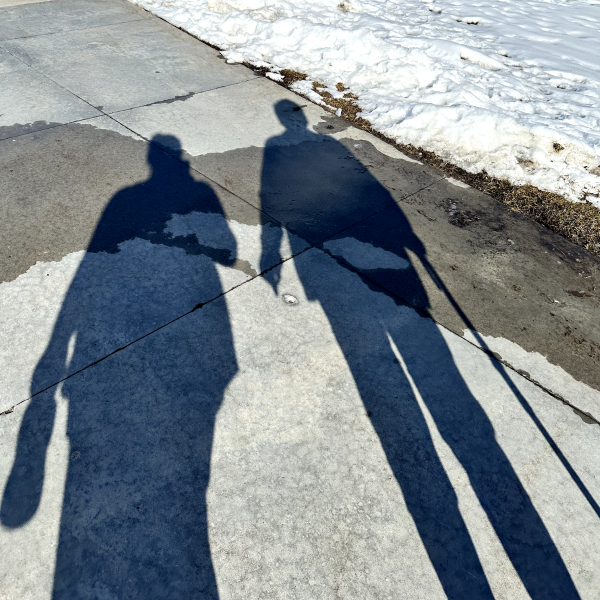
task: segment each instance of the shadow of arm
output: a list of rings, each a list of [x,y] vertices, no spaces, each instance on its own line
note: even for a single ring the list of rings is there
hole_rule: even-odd
[[[277,295],[281,274],[281,269],[276,266],[281,263],[282,259],[280,247],[283,235],[283,230],[281,226],[271,222],[267,222],[262,224],[261,235],[261,250],[260,271],[264,278],[271,286],[275,295]]]
[[[65,364],[68,339],[60,340],[63,336],[56,336],[56,330],[55,335],[37,366],[31,384],[32,395],[22,420],[18,438],[15,459],[4,492],[0,509],[0,523],[9,529],[23,527],[35,514],[39,506],[42,493],[46,455],[54,425],[56,410],[55,396],[56,386],[52,384],[63,379],[66,373]],[[49,378],[47,374],[56,371],[57,359],[62,367],[54,376]]]

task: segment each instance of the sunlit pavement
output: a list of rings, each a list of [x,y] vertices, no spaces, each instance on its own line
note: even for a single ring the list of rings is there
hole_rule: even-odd
[[[242,66],[225,64],[218,52],[132,5],[116,0],[61,0],[13,5],[0,0],[0,336],[0,599],[231,598],[467,598],[600,599],[600,452],[600,338],[597,259],[476,191],[459,185]]]

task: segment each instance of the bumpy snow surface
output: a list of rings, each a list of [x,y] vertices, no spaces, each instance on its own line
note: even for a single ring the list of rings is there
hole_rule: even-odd
[[[586,198],[600,207],[600,0],[132,0],[160,16],[221,49],[229,62],[247,62],[271,68],[273,80],[280,69],[289,68],[308,74],[310,80],[322,82],[339,98],[334,84],[341,82],[358,96],[363,116],[378,130],[401,143],[418,145],[471,172],[483,171],[516,184],[531,184],[578,201]],[[319,101],[308,80],[295,84],[298,91]]]

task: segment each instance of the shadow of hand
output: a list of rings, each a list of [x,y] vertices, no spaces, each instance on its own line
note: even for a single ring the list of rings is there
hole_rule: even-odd
[[[272,288],[275,295],[279,295],[278,294],[279,285],[281,277],[281,271],[279,267],[275,267],[267,271],[263,274],[264,279],[270,284]]]
[[[53,396],[45,393],[33,398],[24,416],[19,435],[16,457],[5,489],[0,510],[0,522],[7,528],[18,528],[26,524],[35,514],[39,506],[43,488],[46,453],[53,428],[56,408]]]

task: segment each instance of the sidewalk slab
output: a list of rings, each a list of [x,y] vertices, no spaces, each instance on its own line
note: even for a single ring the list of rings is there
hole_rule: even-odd
[[[63,123],[76,121],[100,115],[98,110],[47,78],[22,63],[19,65],[15,64],[14,59],[8,62],[10,70],[1,74],[2,82],[0,89],[0,140],[6,140],[28,133],[54,127]]]
[[[149,18],[148,13],[131,5],[127,2],[98,0],[52,0],[54,1],[11,6],[0,6],[0,41],[35,36],[96,27]]]
[[[70,31],[50,36],[41,36],[3,42],[2,46],[12,54],[84,100],[106,113],[189,95],[193,93],[238,83],[256,77],[251,71],[239,66],[225,66],[215,50],[196,41],[188,35],[157,19],[137,19],[128,22],[82,30]]]
[[[599,584],[595,558],[599,551],[600,525],[596,515],[513,392],[523,394],[590,493],[598,497],[598,456],[588,450],[599,443],[600,428],[590,427],[560,403],[550,402],[543,391],[513,372],[505,379],[490,358],[473,346],[379,292],[315,248],[280,266],[277,294],[265,278],[257,278],[19,407],[0,421],[4,451],[0,459],[0,486],[4,491],[0,546],[9,547],[2,572],[2,588],[12,596],[65,598],[126,597],[166,596],[171,589],[188,598],[370,598],[402,596],[412,598],[594,598]],[[35,466],[28,480],[8,479],[14,459]],[[55,340],[70,338],[64,321],[54,329]],[[19,484],[42,494],[30,493],[14,504]],[[53,432],[47,453],[42,440],[50,428]],[[297,304],[283,302],[282,293],[294,294]],[[45,408],[57,402],[54,422]],[[18,456],[16,433],[22,435]],[[110,318],[105,311],[92,318]]]

